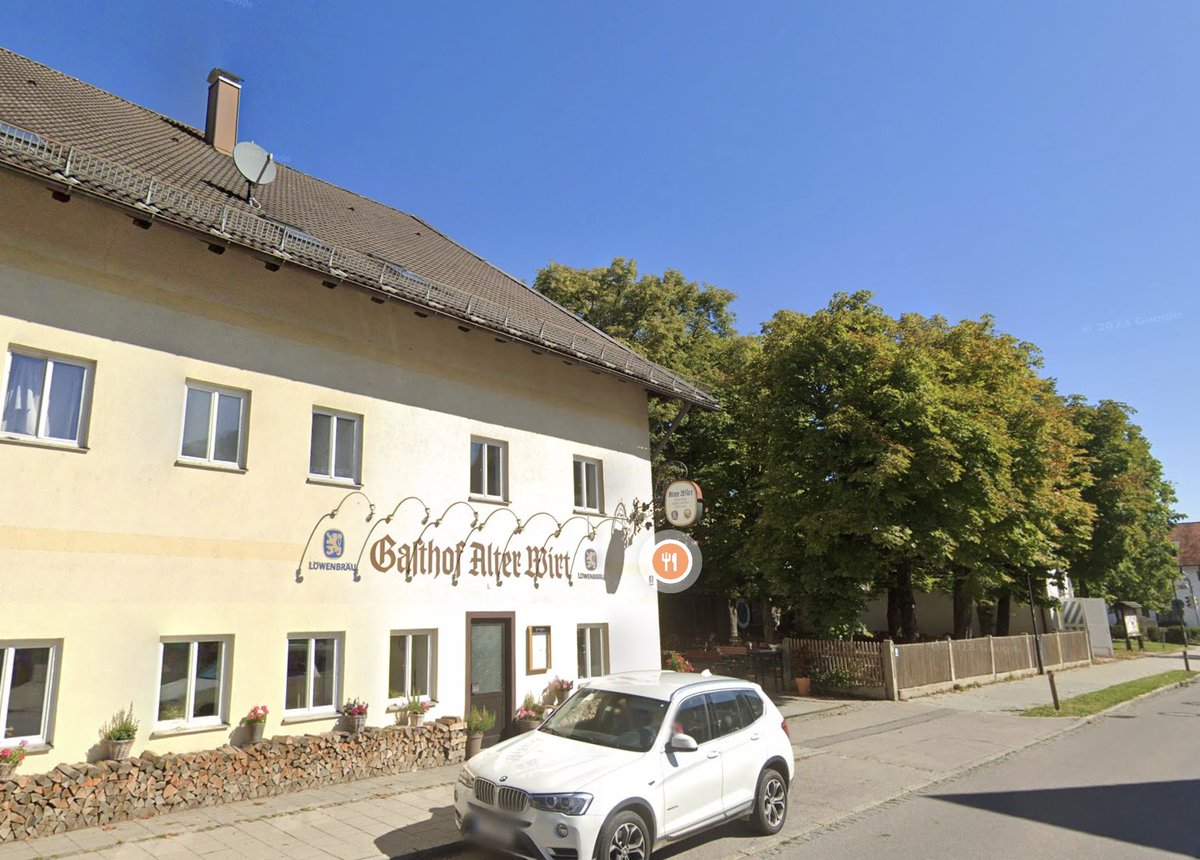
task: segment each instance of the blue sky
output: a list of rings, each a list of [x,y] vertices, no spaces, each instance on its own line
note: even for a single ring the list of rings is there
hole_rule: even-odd
[[[219,65],[245,77],[240,138],[256,140],[293,166],[419,215],[524,281],[552,259],[576,266],[604,265],[614,256],[633,257],[646,272],[670,267],[737,293],[739,329],[753,332],[778,309],[814,310],[835,292],[869,288],[889,311],[995,316],[1001,328],[1039,345],[1062,391],[1129,402],[1178,490],[1181,513],[1200,518],[1200,458],[1194,455],[1195,368],[1200,360],[1200,218],[1200,5],[1192,3],[726,2],[338,3],[198,0],[98,5],[63,0],[48,12],[44,4],[7,3],[0,39],[5,46],[161,112],[202,127],[207,71]]]

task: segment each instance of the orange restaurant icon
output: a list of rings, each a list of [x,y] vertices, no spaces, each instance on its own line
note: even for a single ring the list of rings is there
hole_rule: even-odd
[[[656,576],[661,582],[674,584],[685,580],[691,571],[692,561],[692,556],[687,546],[677,540],[669,539],[660,542],[655,546],[651,559],[651,563]]]

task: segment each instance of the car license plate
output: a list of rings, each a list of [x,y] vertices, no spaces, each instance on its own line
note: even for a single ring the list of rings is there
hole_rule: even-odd
[[[479,816],[476,820],[475,831],[479,838],[485,841],[501,847],[509,847],[515,842],[515,829],[505,821],[485,816]]]

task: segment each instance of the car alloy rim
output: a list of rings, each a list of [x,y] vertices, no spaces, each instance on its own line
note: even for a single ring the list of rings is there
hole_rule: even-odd
[[[646,857],[644,835],[640,828],[631,823],[625,823],[620,826],[614,834],[611,842],[609,856],[611,860],[642,860]]]
[[[777,827],[783,820],[786,807],[786,797],[784,785],[777,776],[772,776],[767,782],[764,788],[763,805],[764,816],[770,827]]]

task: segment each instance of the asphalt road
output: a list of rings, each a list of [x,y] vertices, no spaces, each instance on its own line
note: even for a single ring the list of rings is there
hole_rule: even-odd
[[[1075,731],[862,814],[772,851],[773,856],[791,858],[984,858],[1132,858],[1177,856],[1200,857],[1200,687],[1195,684],[1137,701]]]

